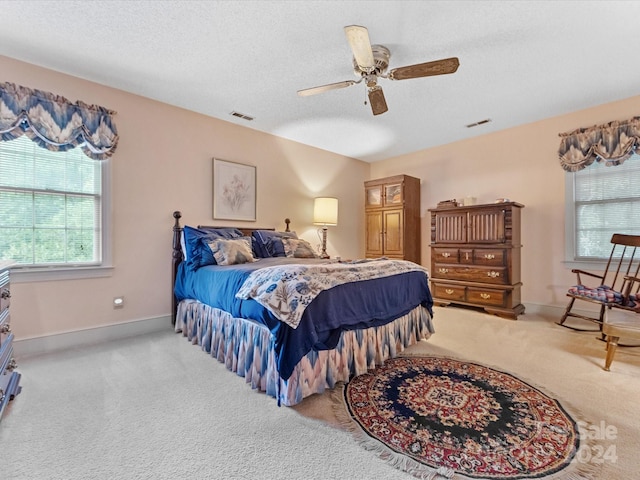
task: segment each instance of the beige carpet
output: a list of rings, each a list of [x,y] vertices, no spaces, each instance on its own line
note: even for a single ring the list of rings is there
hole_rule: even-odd
[[[603,426],[605,431],[592,451],[580,452],[581,460],[602,463],[601,479],[640,479],[640,348],[619,348],[609,373],[604,371],[605,343],[596,339],[593,333],[575,332],[554,324],[556,319],[544,318],[538,315],[525,314],[516,321],[508,320],[461,308],[436,308],[434,319],[436,332],[429,341],[410,347],[404,354],[448,356],[485,364],[513,374],[550,394],[591,422],[586,427],[587,433],[598,436]],[[336,426],[338,422],[332,410],[329,395],[311,397],[294,408],[303,415],[321,419]]]
[[[255,392],[238,377],[169,329],[165,332],[132,338],[126,341],[101,344],[38,357],[18,358],[23,376],[23,393],[12,403],[0,425],[0,478],[13,480],[50,479],[347,479],[407,480],[413,477],[392,467],[358,445],[347,432],[339,429],[329,393],[308,398],[298,406],[278,408],[274,399]],[[436,332],[430,340],[410,348],[406,353],[451,356],[499,368],[541,387],[590,420],[589,430],[597,434],[603,426],[607,437],[600,442],[608,451],[606,459],[597,451],[581,453],[583,460],[602,461],[602,479],[636,479],[640,470],[640,416],[637,412],[640,395],[640,349],[619,349],[610,372],[603,372],[604,344],[588,333],[576,333],[553,324],[553,320],[527,313],[515,322],[460,308],[436,308],[435,322]]]

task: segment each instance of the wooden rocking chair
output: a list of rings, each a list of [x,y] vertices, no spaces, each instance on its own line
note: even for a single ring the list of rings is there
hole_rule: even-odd
[[[622,308],[640,313],[640,280],[637,276],[640,272],[640,262],[636,255],[636,250],[640,245],[640,235],[614,234],[611,239],[612,249],[605,269],[602,275],[592,273],[577,269],[571,271],[577,275],[577,283],[568,290],[567,295],[570,299],[568,306],[558,324],[567,328],[579,331],[597,331],[602,332],[603,321],[606,308]],[[575,300],[580,300],[600,305],[599,315],[595,317],[572,312]],[[573,317],[595,323],[598,328],[580,328],[565,324],[568,317]],[[597,280],[596,286],[591,287],[584,284],[582,280],[583,275]]]

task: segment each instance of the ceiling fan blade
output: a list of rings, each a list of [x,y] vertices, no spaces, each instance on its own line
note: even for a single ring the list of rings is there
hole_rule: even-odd
[[[354,25],[344,27],[345,33],[350,46],[357,64],[360,68],[366,71],[375,67],[375,63],[367,28],[365,27]]]
[[[311,88],[300,90],[296,93],[300,96],[308,96],[317,94],[322,93],[326,91],[348,87],[355,84],[360,83],[349,79],[348,81],[344,81]]]
[[[381,86],[375,86],[368,89],[368,96],[370,105],[372,109],[373,115],[378,115],[386,112],[388,109],[384,95]]]
[[[392,80],[399,80],[416,78],[454,73],[458,69],[459,61],[457,57],[454,57],[445,59],[392,69],[389,73],[387,77]]]

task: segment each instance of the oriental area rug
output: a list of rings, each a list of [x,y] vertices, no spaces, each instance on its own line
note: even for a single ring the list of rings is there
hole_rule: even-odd
[[[579,461],[578,451],[584,446],[577,419],[570,415],[557,400],[510,374],[477,364],[443,357],[400,357],[386,361],[384,365],[366,374],[355,377],[344,386],[342,404],[343,421],[365,447],[376,452],[394,466],[418,478],[427,479],[583,479],[598,478],[594,465]]]

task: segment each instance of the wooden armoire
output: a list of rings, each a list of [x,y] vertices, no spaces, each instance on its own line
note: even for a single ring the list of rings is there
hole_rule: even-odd
[[[408,260],[420,264],[421,258],[420,207],[420,179],[406,175],[398,175],[389,177],[365,181],[365,214],[366,218],[365,247],[365,257],[370,258],[385,257]]]

